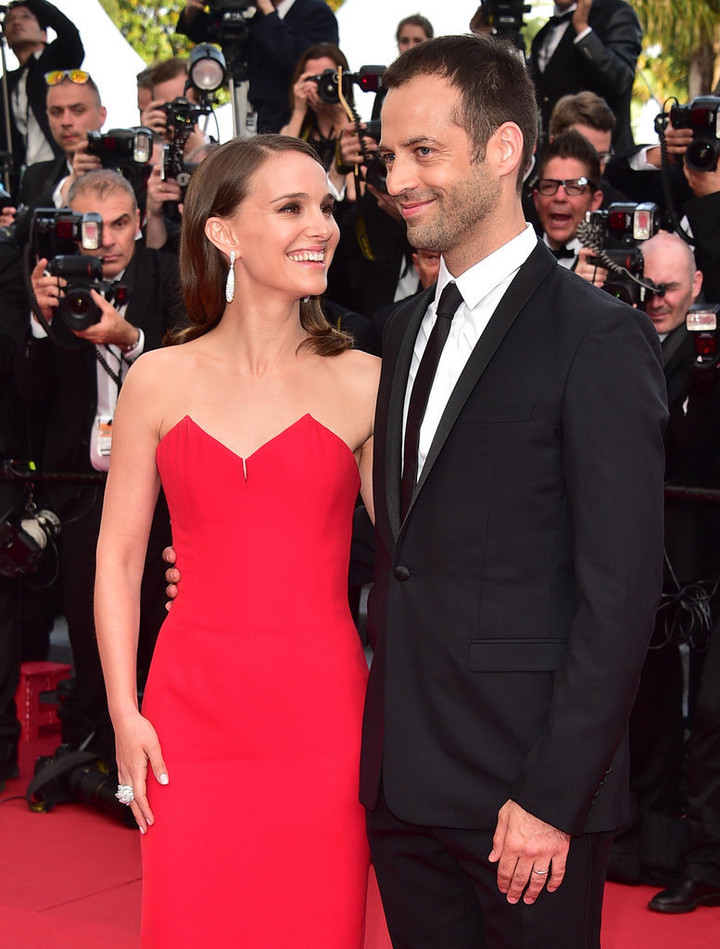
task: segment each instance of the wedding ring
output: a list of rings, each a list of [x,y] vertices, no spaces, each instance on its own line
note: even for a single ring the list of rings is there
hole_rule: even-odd
[[[115,795],[116,799],[121,803],[125,805],[130,805],[134,799],[134,794],[133,787],[129,785],[125,785],[119,784]]]
[[[549,872],[549,868],[548,868],[544,870],[540,870],[533,868],[533,873],[540,875],[545,875]]]

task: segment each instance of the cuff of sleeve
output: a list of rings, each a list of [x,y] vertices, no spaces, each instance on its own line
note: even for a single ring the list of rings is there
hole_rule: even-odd
[[[587,28],[580,33],[577,34],[574,39],[574,43],[578,43],[581,41],[591,33],[593,32],[592,27],[588,26]]]
[[[144,349],[145,338],[142,328],[136,327],[138,331],[138,340],[131,348],[123,348],[123,355],[126,360],[131,362],[141,355]]]
[[[30,323],[31,327],[31,333],[33,338],[38,339],[45,339],[48,335],[45,329],[41,325],[34,317],[31,313]]]

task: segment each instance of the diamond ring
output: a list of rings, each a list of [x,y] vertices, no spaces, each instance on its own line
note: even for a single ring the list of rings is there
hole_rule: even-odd
[[[119,802],[125,805],[130,805],[134,799],[133,786],[120,784],[117,789],[115,796]]]

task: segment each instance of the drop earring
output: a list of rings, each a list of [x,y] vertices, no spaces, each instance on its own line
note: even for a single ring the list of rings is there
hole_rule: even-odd
[[[226,302],[230,303],[234,300],[235,286],[235,282],[234,265],[236,256],[234,250],[230,252],[229,269],[226,282],[225,293]]]

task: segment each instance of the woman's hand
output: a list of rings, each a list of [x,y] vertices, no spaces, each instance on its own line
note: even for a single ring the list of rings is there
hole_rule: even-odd
[[[163,759],[158,736],[152,724],[138,712],[134,712],[119,721],[114,719],[119,784],[132,787],[134,799],[130,806],[141,833],[145,834],[154,821],[154,817],[147,800],[148,760],[155,780],[162,785],[169,784],[168,771]]]

